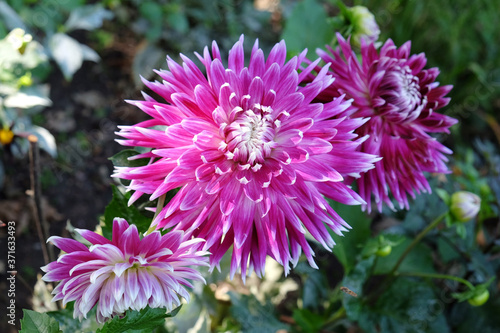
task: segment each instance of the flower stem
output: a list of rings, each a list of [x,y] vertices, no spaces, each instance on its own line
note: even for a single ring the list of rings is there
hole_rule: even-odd
[[[402,263],[406,257],[411,251],[421,240],[426,234],[437,226],[444,218],[448,213],[447,210],[446,212],[440,215],[423,230],[419,233],[416,237],[408,246],[398,260],[390,272],[389,275],[394,275],[394,274]]]
[[[156,209],[155,214],[152,220],[152,222],[148,230],[146,231],[145,236],[151,233],[156,230],[156,225],[152,224],[154,223],[154,221],[162,209],[164,205],[166,197],[166,194],[164,194],[159,197]]]
[[[469,289],[474,290],[474,286],[468,281],[462,278],[456,276],[443,274],[428,273],[418,272],[400,272],[396,275],[402,276],[406,276],[423,277],[439,279],[446,279],[456,281],[465,284]]]
[[[403,253],[399,258],[397,262],[391,270],[375,290],[368,296],[367,301],[371,301],[374,300],[384,292],[396,278],[397,276],[396,272],[406,257],[411,251],[422,239],[427,233],[433,229],[445,218],[449,211],[446,211],[429,224],[426,228],[419,233],[416,237],[408,246]]]
[[[47,245],[46,241],[48,237],[48,228],[44,219],[43,208],[41,201],[40,165],[40,159],[38,142],[38,138],[34,135],[28,135],[30,158],[30,171],[31,189],[29,193],[33,200],[33,208],[35,224],[37,229],[38,236],[41,244],[42,252],[46,266],[47,265],[56,258]]]

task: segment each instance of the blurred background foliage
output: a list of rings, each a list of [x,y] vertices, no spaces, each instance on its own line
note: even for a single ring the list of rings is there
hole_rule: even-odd
[[[441,274],[457,276],[479,286],[500,273],[500,228],[499,213],[500,191],[500,30],[498,26],[499,0],[431,0],[344,1],[346,6],[363,5],[372,12],[380,28],[380,42],[390,38],[399,46],[411,39],[413,53],[425,52],[429,67],[440,67],[440,84],[452,84],[451,103],[441,111],[460,120],[452,129],[452,135],[443,139],[455,152],[450,162],[451,175],[429,175],[432,187],[449,194],[461,190],[471,191],[481,197],[481,210],[476,220],[462,225],[452,221],[431,231],[400,266],[400,273],[420,273],[428,276],[401,276],[376,299],[364,298],[374,292],[411,240],[448,207],[437,193],[419,195],[408,211],[365,214],[357,207],[347,207],[331,203],[354,228],[342,238],[333,236],[337,244],[331,254],[315,244],[318,271],[301,261],[289,277],[284,278],[282,268],[269,261],[264,279],[250,278],[245,285],[237,278],[227,281],[228,261],[220,273],[207,274],[207,286],[196,286],[194,299],[158,332],[331,332],[500,332],[498,279],[487,287],[491,296],[485,306],[473,307],[450,296],[465,290],[461,283],[431,277]],[[11,179],[0,193],[1,200],[20,200],[20,191],[11,191],[19,165],[26,164],[26,155],[14,151],[26,152],[24,134],[41,132],[47,141],[43,188],[53,195],[49,200],[63,213],[52,229],[61,235],[67,219],[73,217],[71,208],[59,203],[58,192],[72,180],[98,187],[100,179],[91,168],[102,168],[106,178],[113,168],[100,147],[108,147],[114,154],[121,149],[112,143],[116,124],[137,122],[137,117],[121,100],[137,96],[142,86],[139,75],[153,79],[153,68],[165,67],[166,54],[179,61],[179,51],[194,59],[193,51],[200,52],[215,39],[225,53],[243,33],[248,52],[256,37],[266,52],[283,37],[292,56],[307,46],[309,58],[314,58],[316,48],[335,43],[334,32],[350,22],[340,15],[339,2],[332,0],[186,0],[141,1],[137,0],[105,0],[100,2],[77,0],[0,0],[0,120],[2,129],[14,133],[15,141],[1,143],[0,185],[7,174]],[[49,312],[47,287],[39,280],[33,300],[26,293],[28,307]],[[10,46],[7,36],[16,27],[33,37],[24,52]],[[107,234],[105,219],[114,211],[124,209],[127,196],[113,187],[113,200],[104,214],[103,233]],[[69,311],[53,315],[64,331],[76,330]],[[94,228],[103,212],[90,203],[87,207],[94,218],[79,227]],[[21,104],[9,104],[18,93],[36,97],[17,99]],[[76,87],[79,95],[68,99],[62,96]],[[140,207],[129,213],[142,222]],[[109,202],[112,192],[108,185],[103,196]],[[54,113],[63,125],[53,125]],[[111,126],[102,126],[102,119],[109,119]],[[27,237],[31,230],[26,226],[21,232]],[[31,273],[28,283],[36,281],[35,273]],[[93,192],[78,192],[82,199]],[[24,187],[26,182],[20,180],[17,187]],[[34,272],[42,264],[34,263]]]

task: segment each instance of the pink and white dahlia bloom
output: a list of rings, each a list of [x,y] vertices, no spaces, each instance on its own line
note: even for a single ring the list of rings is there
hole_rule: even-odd
[[[41,268],[45,273],[43,280],[49,282],[60,282],[52,293],[55,295],[53,301],[62,300],[64,304],[75,300],[74,317],[81,319],[97,304],[97,321],[102,322],[115,315],[119,315],[130,309],[140,310],[149,305],[151,308],[165,307],[170,311],[172,307],[180,305],[178,294],[189,301],[189,295],[184,286],[192,288],[191,280],[205,281],[200,273],[190,266],[208,265],[208,252],[195,250],[195,245],[204,240],[198,239],[185,240],[183,231],[172,231],[163,236],[156,231],[140,239],[136,225],[129,225],[124,219],[114,218],[112,241],[92,231],[76,229],[80,235],[93,245],[89,247],[75,240],[53,236],[48,240],[65,252],[58,260]]]
[[[370,212],[372,194],[379,212],[384,202],[394,210],[389,191],[401,208],[409,208],[408,196],[414,198],[416,193],[432,191],[423,172],[448,173],[446,153],[451,155],[452,151],[436,140],[431,133],[449,133],[449,127],[456,123],[455,119],[435,111],[447,105],[450,99],[444,96],[451,90],[452,86],[440,86],[435,80],[439,73],[437,68],[424,69],[426,62],[425,54],[410,55],[410,42],[405,43],[398,49],[390,39],[378,51],[373,43],[363,43],[361,49],[361,63],[351,48],[350,43],[337,34],[340,49],[334,50],[328,46],[328,51],[318,50],[318,54],[324,62],[331,63],[330,74],[336,78],[335,82],[321,93],[318,100],[328,101],[335,97],[343,95],[353,99],[353,106],[358,110],[348,116],[355,118],[371,118],[355,132],[361,136],[370,136],[358,147],[361,151],[381,156],[382,160],[376,164],[375,168],[361,175],[357,181],[360,196],[367,202],[365,206]]]
[[[326,225],[339,235],[349,226],[330,207],[324,196],[346,204],[360,204],[364,202],[357,194],[342,182],[344,175],[356,176],[372,167],[377,157],[356,151],[360,141],[351,141],[358,136],[352,132],[366,121],[362,119],[335,118],[351,105],[340,97],[326,104],[311,103],[318,93],[330,85],[333,80],[327,73],[328,67],[324,67],[313,81],[303,86],[299,85],[320,60],[299,74],[298,70],[305,57],[306,51],[286,63],[286,47],[283,41],[273,48],[266,60],[263,52],[255,41],[248,67],[245,67],[243,36],[229,52],[227,69],[223,64],[217,44],[213,42],[211,55],[206,47],[203,56],[196,54],[206,69],[206,75],[190,60],[181,54],[183,65],[178,64],[168,57],[169,70],[156,71],[164,82],[144,82],[146,86],[161,97],[162,101],[157,101],[144,93],[145,101],[129,101],[154,118],[134,126],[121,126],[122,145],[148,147],[153,150],[138,156],[152,159],[148,165],[140,167],[118,167],[114,176],[131,180],[129,189],[135,191],[131,198],[131,203],[143,194],[149,194],[151,201],[176,188],[180,190],[158,215],[154,222],[158,228],[173,228],[207,240],[204,248],[210,250],[212,268],[216,267],[224,254],[233,246],[231,269],[233,275],[240,267],[243,278],[247,273],[247,264],[260,276],[263,271],[267,254],[283,265],[287,274],[290,262],[296,265],[302,250],[313,267],[313,252],[306,240],[307,231],[327,249],[335,245]]]

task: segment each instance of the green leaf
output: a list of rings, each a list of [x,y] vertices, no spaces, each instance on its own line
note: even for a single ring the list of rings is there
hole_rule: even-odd
[[[457,333],[465,333],[476,332],[493,333],[498,332],[498,328],[500,327],[500,316],[498,315],[500,312],[500,297],[490,299],[488,306],[474,307],[467,303],[458,303],[451,309],[449,323],[453,325],[452,330]]]
[[[73,317],[73,306],[68,306],[67,308],[63,309],[57,311],[47,312],[48,315],[55,319],[59,323],[60,329],[64,332],[76,332],[81,333],[94,332],[103,325],[96,322],[96,313],[97,305],[87,314],[87,318],[82,319],[81,321],[77,318]],[[73,301],[69,304],[73,305]]]
[[[132,149],[125,149],[116,154],[108,159],[111,160],[114,166],[131,167],[135,167],[142,166],[146,165],[149,159],[130,159],[130,158],[139,154],[140,153]]]
[[[143,215],[139,209],[134,206],[128,206],[128,199],[116,186],[112,186],[113,198],[106,208],[104,215],[104,224],[102,227],[104,237],[111,239],[113,221],[115,217],[124,218],[130,224],[135,224],[140,232],[146,232],[151,224],[152,219]]]
[[[461,257],[460,253],[448,242],[442,237],[440,237],[437,241],[438,250],[440,257],[443,261],[443,262],[447,263],[453,260],[458,259]],[[456,246],[458,247],[458,243]]]
[[[162,29],[162,23],[164,19],[163,16],[163,10],[161,5],[156,2],[152,1],[145,1],[140,4],[139,9],[142,16],[148,20],[150,25],[145,33],[148,40],[151,41],[155,41],[161,37]]]
[[[229,293],[232,304],[230,311],[233,316],[242,326],[242,331],[246,333],[276,332],[281,329],[287,330],[288,326],[279,321],[273,314],[274,310],[270,304],[263,305],[252,295],[242,295],[231,292]]]
[[[369,304],[361,297],[356,298],[345,294],[343,302],[347,317],[352,321],[357,322],[360,328],[366,332],[375,332],[375,326],[377,332],[392,333],[446,333],[450,331],[442,308],[442,303],[435,296],[434,292],[430,286],[416,280],[400,277],[378,298],[374,304]],[[370,259],[360,262],[349,276],[344,279],[345,286],[359,294],[373,261],[373,256]]]
[[[301,327],[304,332],[311,333],[321,332],[320,331],[324,324],[325,318],[307,309],[295,309],[293,312],[293,318],[297,324]]]
[[[185,12],[182,7],[177,4],[172,4],[167,7],[167,20],[172,28],[178,32],[183,34],[188,32],[189,28],[189,22]]]
[[[361,298],[363,295],[363,286],[365,282],[369,277],[369,273],[374,263],[374,257],[372,256],[359,262],[350,273],[345,276],[340,286],[346,287],[357,294]],[[352,320],[356,320],[360,317],[362,309],[362,304],[360,298],[356,298],[349,295],[344,295],[343,300],[343,304],[347,314],[348,318]]]
[[[65,24],[67,31],[82,29],[87,30],[92,30],[100,28],[102,25],[104,20],[109,20],[113,18],[114,15],[111,11],[105,10],[101,4],[94,5],[88,5],[76,8],[76,9],[71,11],[70,16]]]
[[[373,306],[364,305],[360,312],[360,316],[358,322],[359,326],[366,332],[372,332],[374,327],[378,327],[380,332],[389,333],[398,333],[402,332],[409,333],[446,333],[450,331],[442,308],[442,303],[435,296],[434,292],[430,286],[422,283],[413,279],[398,278],[390,287],[376,302]]]
[[[450,196],[446,190],[441,188],[435,188],[434,190],[437,195],[448,205],[450,204]]]
[[[416,272],[414,271],[429,273],[434,273],[435,269],[433,268],[432,251],[428,246],[422,243],[418,243],[406,257],[397,271],[404,272]],[[379,258],[375,269],[375,274],[385,274],[389,272],[406,249],[408,245],[413,241],[405,238],[398,246],[393,248],[392,252],[388,256]]]
[[[79,70],[82,65],[84,59],[83,56],[83,52],[80,43],[71,37],[63,33],[56,33],[49,38],[48,47],[53,58],[56,62],[61,70],[66,80],[70,81],[77,70]]]
[[[306,48],[313,52],[318,47],[322,48],[333,40],[334,34],[334,29],[329,23],[327,14],[324,8],[316,0],[305,0],[298,3],[294,8],[290,16],[287,20],[282,36],[287,44],[288,56],[296,55]]]
[[[466,227],[465,227],[464,223],[459,222],[455,224],[456,226],[456,230],[457,234],[460,238],[465,239],[467,235]]]
[[[333,249],[333,253],[344,267],[346,274],[353,268],[356,263],[356,258],[358,254],[360,254],[365,243],[370,237],[371,232],[370,227],[371,221],[359,206],[353,206],[343,205],[334,201],[328,200],[332,208],[352,227],[352,231],[345,233],[343,237],[339,236],[332,231],[330,232],[336,244]]]
[[[327,297],[327,293],[325,291],[329,289],[327,276],[326,278],[324,271],[317,269],[313,268],[304,262],[300,262],[294,269],[294,273],[300,273],[303,279],[303,304],[304,308],[317,309],[321,305],[322,301]]]
[[[47,314],[45,313],[39,313],[34,311],[23,309],[23,319],[21,319],[21,329],[20,333],[61,333],[64,331],[60,330],[58,322]]]
[[[166,308],[153,308],[147,307],[140,311],[127,311],[125,316],[122,319],[116,316],[110,321],[106,322],[102,329],[98,329],[96,333],[118,333],[125,332],[128,330],[140,331],[141,330],[147,330],[152,331],[155,327],[163,326],[166,318],[175,316],[182,306],[180,306],[169,313],[166,313]]]

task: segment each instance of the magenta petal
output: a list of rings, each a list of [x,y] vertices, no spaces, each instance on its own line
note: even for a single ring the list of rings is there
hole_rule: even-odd
[[[121,315],[129,309],[140,310],[147,306],[172,308],[172,303],[177,305],[181,302],[175,293],[179,293],[185,297],[190,295],[178,285],[192,285],[186,278],[194,280],[204,281],[199,272],[190,267],[193,266],[208,265],[206,253],[197,251],[197,244],[204,240],[198,239],[184,239],[184,231],[173,231],[162,237],[159,232],[155,232],[141,239],[135,225],[129,225],[124,219],[116,218],[113,224],[113,242],[104,242],[103,237],[86,230],[79,231],[92,244],[90,250],[84,245],[74,240],[58,238],[51,239],[54,243],[67,251],[57,262],[53,262],[42,268],[47,273],[42,277],[46,281],[61,281],[54,290],[54,301],[62,300],[64,304],[75,300],[74,317],[84,318],[93,306],[97,303],[97,321],[102,322],[116,315]]]
[[[451,86],[440,86],[435,80],[440,71],[436,68],[425,69],[426,59],[424,54],[410,55],[410,42],[405,43],[398,49],[390,39],[378,50],[373,43],[362,44],[360,58],[353,52],[350,43],[337,34],[340,46],[337,50],[319,51],[318,53],[323,61],[331,64],[329,73],[336,78],[332,85],[319,94],[317,101],[328,102],[337,97],[344,95],[352,100],[353,109],[346,109],[345,115],[365,122],[352,128],[359,137],[368,138],[359,145],[358,151],[380,156],[382,160],[376,164],[376,169],[363,173],[351,172],[351,165],[344,164],[354,159],[353,155],[336,154],[334,164],[341,166],[336,170],[346,176],[357,178],[361,196],[366,202],[364,208],[371,209],[372,198],[380,211],[384,203],[391,208],[393,199],[402,207],[408,208],[408,197],[413,198],[419,193],[428,191],[429,185],[423,172],[449,172],[445,164],[447,160],[444,154],[452,153],[442,145],[431,144],[430,133],[449,133],[449,128],[457,121],[452,118],[435,112],[449,103],[449,98],[444,96],[451,90]],[[308,79],[312,80],[315,76],[311,75]],[[349,202],[347,197],[342,201]]]
[[[146,193],[152,200],[176,188],[181,188],[156,217],[154,223],[156,227],[185,232],[182,237],[203,237],[207,242],[196,246],[211,252],[211,268],[217,267],[224,253],[232,247],[231,274],[239,270],[244,276],[253,269],[260,275],[264,273],[265,257],[269,255],[278,261],[288,274],[291,264],[296,264],[302,251],[313,266],[312,253],[304,235],[308,232],[326,247],[334,246],[322,222],[335,232],[344,230],[343,223],[328,206],[323,196],[349,204],[364,203],[362,198],[343,184],[344,177],[358,177],[374,167],[378,153],[357,151],[368,137],[354,132],[365,125],[372,114],[364,114],[352,119],[348,117],[358,111],[350,98],[358,98],[374,87],[370,87],[354,96],[332,95],[323,103],[318,103],[324,94],[331,92],[333,79],[328,65],[318,68],[319,61],[305,63],[305,51],[288,61],[285,41],[276,44],[267,57],[255,41],[248,66],[245,68],[244,36],[230,49],[227,61],[222,59],[217,43],[205,48],[202,55],[196,54],[202,65],[200,69],[185,56],[181,56],[182,64],[167,58],[168,70],[157,71],[163,82],[145,82],[146,86],[159,95],[158,101],[146,94],[143,101],[130,102],[152,117],[152,121],[147,120],[135,125],[121,127],[118,133],[123,139],[119,141],[122,145],[153,148],[145,157],[152,159],[146,167],[115,168],[115,177],[131,180],[128,190],[133,192],[131,202]],[[168,277],[148,280],[147,293],[127,294],[127,303],[136,297],[142,305],[151,292],[148,304],[175,303],[177,297],[164,289],[161,284],[174,286]],[[144,237],[155,245],[125,246],[126,252],[139,251],[158,261],[173,255],[158,249],[164,247],[175,253],[181,234],[162,237],[161,245],[156,238]],[[356,61],[351,60],[347,65],[333,64],[334,70],[364,69]],[[348,79],[357,89],[367,83],[360,74]],[[171,265],[155,263],[150,265],[152,271],[170,269]],[[421,58],[413,60],[408,73],[420,66]],[[340,40],[344,52],[351,52],[348,42]],[[99,252],[118,258],[110,248]],[[386,78],[379,73],[374,81],[382,83]],[[443,97],[446,91],[438,90],[433,95]],[[398,104],[378,101],[381,106]],[[403,105],[408,108],[415,104],[411,101]],[[317,67],[319,71],[315,77],[310,76]],[[394,52],[393,48],[387,47],[384,52]],[[179,278],[180,285],[190,283]],[[427,111],[420,107],[419,112],[423,114]],[[135,238],[126,234],[127,241]],[[436,118],[433,122],[447,122]],[[436,74],[429,71],[428,78]]]

